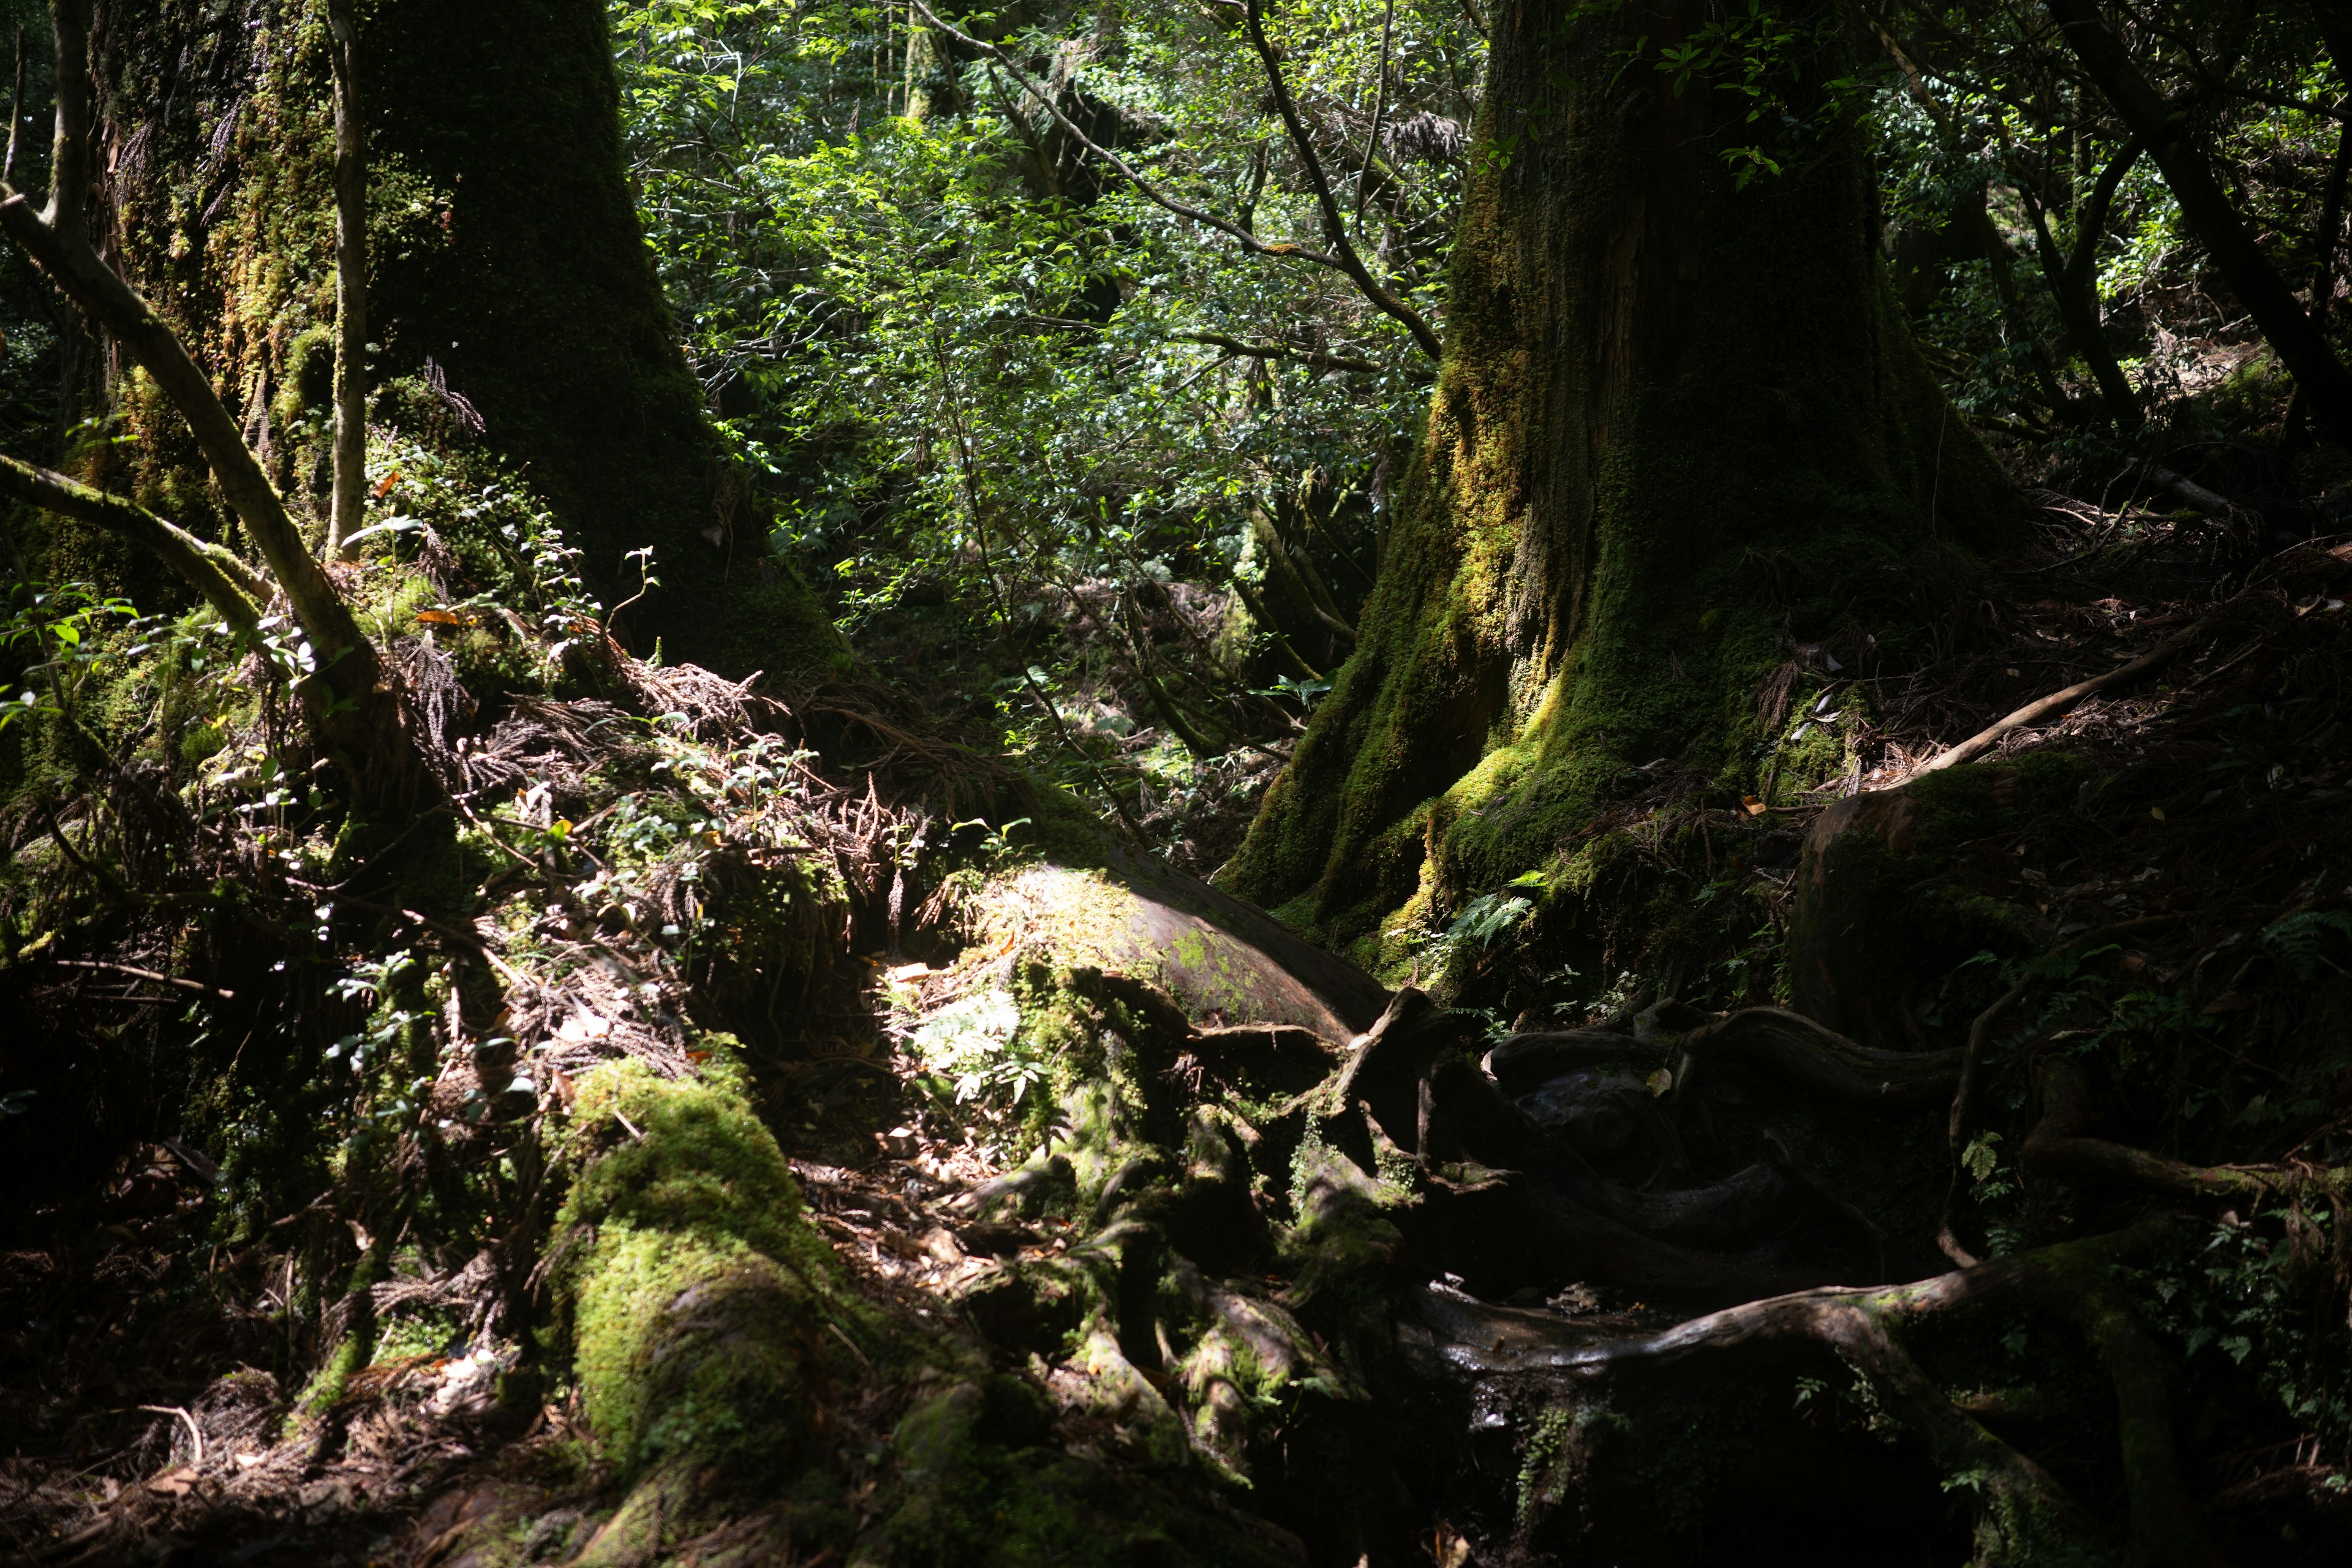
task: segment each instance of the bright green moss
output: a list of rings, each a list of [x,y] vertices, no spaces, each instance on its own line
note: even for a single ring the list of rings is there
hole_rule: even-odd
[[[858,1321],[834,1287],[835,1267],[828,1247],[804,1219],[797,1189],[773,1137],[751,1111],[733,1075],[665,1081],[634,1060],[604,1066],[583,1080],[562,1156],[579,1169],[558,1221],[558,1234],[582,1238],[562,1280],[572,1315],[573,1363],[592,1428],[614,1461],[632,1473],[666,1461],[773,1470],[803,1457],[814,1394],[842,1342],[826,1325]]]

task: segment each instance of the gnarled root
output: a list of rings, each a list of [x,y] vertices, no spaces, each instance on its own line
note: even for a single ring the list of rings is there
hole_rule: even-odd
[[[2095,1528],[2081,1508],[2049,1474],[1981,1426],[1937,1388],[1895,1336],[1903,1326],[1962,1308],[2009,1301],[2064,1316],[2083,1331],[2116,1388],[2133,1530],[2137,1552],[2152,1563],[2209,1568],[2221,1561],[2187,1500],[2170,1431],[2162,1355],[2109,1280],[2111,1267],[2159,1243],[2166,1227],[2153,1221],[2125,1231],[2002,1258],[1905,1285],[1877,1289],[1830,1288],[1796,1292],[1728,1308],[1651,1336],[1614,1339],[1454,1300],[1425,1300],[1421,1315],[1450,1341],[1446,1359],[1475,1371],[1504,1372],[1552,1368],[1594,1373],[1617,1364],[1662,1362],[1771,1342],[1810,1341],[1828,1346],[1874,1383],[1887,1406],[1917,1436],[1953,1484],[1969,1487],[1978,1499],[1977,1560],[1979,1563],[2032,1563],[2103,1554]]]
[[[1681,1046],[1698,1064],[1727,1058],[1747,1059],[1772,1069],[1791,1081],[1847,1102],[1908,1108],[1942,1100],[1951,1093],[1961,1068],[1962,1051],[1894,1052],[1864,1046],[1795,1012],[1779,1008],[1747,1008],[1689,1032]]]
[[[2111,1185],[2179,1198],[2303,1194],[2343,1194],[2352,1187],[2352,1170],[2341,1167],[2255,1165],[2195,1166],[2117,1142],[2080,1135],[2089,1118],[2089,1088],[2081,1068],[2062,1058],[2047,1063],[2041,1077],[2042,1112],[2021,1151],[2021,1164],[2032,1173],[2074,1184]]]

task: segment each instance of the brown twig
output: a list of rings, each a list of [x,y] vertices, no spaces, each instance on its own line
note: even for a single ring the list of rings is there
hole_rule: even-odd
[[[61,966],[113,972],[226,1001],[234,999],[235,992],[210,986],[192,980],[169,975],[143,968],[106,961],[58,958],[52,961]]]
[[[2203,635],[2207,628],[2201,624],[2169,638],[2123,666],[2045,696],[2012,712],[1975,735],[1937,754],[1911,773],[1915,777],[1972,761],[2015,730],[2063,712],[2085,698],[2139,677],[2163,664]]]
[[[205,1454],[205,1445],[202,1432],[192,1414],[184,1407],[142,1405],[137,1407],[142,1411],[177,1416],[187,1426],[194,1447],[193,1464],[201,1466]]]
[[[1374,362],[1353,356],[1332,354],[1279,343],[1251,343],[1223,333],[1202,331],[1179,331],[1169,334],[1172,341],[1194,342],[1221,348],[1235,355],[1276,361],[1289,360],[1318,368],[1378,374],[1387,368]]]

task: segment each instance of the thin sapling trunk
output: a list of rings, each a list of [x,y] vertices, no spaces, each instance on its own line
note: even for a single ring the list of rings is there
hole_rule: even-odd
[[[328,9],[333,76],[336,147],[335,186],[337,207],[337,313],[333,392],[336,420],[328,557],[345,561],[352,557],[352,537],[364,526],[367,292],[366,215],[366,135],[359,101],[357,30],[349,0],[330,0]]]

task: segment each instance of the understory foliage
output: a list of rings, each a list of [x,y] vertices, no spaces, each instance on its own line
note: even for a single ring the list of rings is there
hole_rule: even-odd
[[[1927,548],[1800,625],[1821,586],[1759,555],[1746,612],[1783,630],[1728,763],[1613,766],[1576,813],[1498,823],[1475,875],[1432,875],[1342,958],[1207,885],[1355,649],[1429,401],[1465,192],[1556,131],[1481,109],[1489,12],[1436,0],[951,12],[824,0],[617,0],[606,10],[631,190],[709,422],[712,500],[710,572],[789,597],[813,581],[844,638],[789,668],[707,670],[628,637],[677,552],[588,563],[544,477],[432,368],[379,376],[370,407],[364,527],[330,579],[374,651],[424,782],[394,808],[317,743],[305,695],[322,661],[281,598],[239,632],[121,542],[26,504],[0,516],[0,1539],[27,1561],[1001,1564],[1700,1562],[2338,1563],[2352,1534],[2352,725],[2347,468],[2042,7],[1726,5],[1614,64],[1630,94],[1706,94],[1728,179],[1759,201],[1856,126],[1874,150],[1882,258],[1954,406],[2007,462],[2034,521],[1997,557]],[[2335,297],[2347,85],[2317,8],[2147,8],[2124,29],[2315,316]],[[11,254],[0,266],[0,446],[138,492],[245,550],[158,395]],[[331,430],[316,386],[234,398],[296,479]],[[2158,654],[2141,672],[1926,769],[1943,748],[2032,700]],[[324,363],[324,272],[286,240],[310,314],[255,363]],[[319,237],[327,209],[291,176],[254,233]],[[287,0],[251,14],[322,37],[326,10]],[[1349,242],[1379,290],[1313,259]],[[238,146],[226,93],[190,121]],[[397,208],[428,249],[453,211]]]
[[[886,668],[946,663],[961,710],[1098,800],[1114,791],[1181,858],[1210,869],[1230,841],[1187,846],[1192,803],[1249,805],[1265,766],[1352,640],[1349,623],[1377,568],[1389,487],[1405,460],[1432,367],[1402,330],[1329,268],[1244,251],[1233,237],[1164,211],[1082,146],[1055,110],[1171,197],[1239,225],[1269,245],[1326,248],[1302,164],[1257,86],[1260,66],[1225,16],[1147,9],[1033,23],[972,18],[1003,61],[951,46],[905,9],[680,3],[614,10],[640,202],[696,367],[739,461],[772,520],[768,543],[827,585],[842,621]],[[1444,267],[1484,47],[1457,6],[1372,4],[1273,16],[1287,74],[1359,243],[1396,291],[1427,313],[1443,309]]]
[[[675,2],[614,7],[627,134],[644,215],[698,373],[778,554],[804,565],[880,669],[924,668],[928,692],[1108,809],[1116,797],[1150,842],[1205,873],[1228,855],[1268,773],[1351,645],[1433,366],[1340,272],[1246,250],[1232,237],[1155,205],[1078,134],[1121,159],[1161,194],[1276,243],[1327,250],[1298,148],[1286,137],[1236,11],[938,14],[992,53],[955,42],[909,8]],[[2225,291],[2154,165],[2082,75],[2039,6],[1869,10],[1877,47],[1834,72],[1829,10],[1734,6],[1670,48],[1642,40],[1621,75],[1714,100],[1742,181],[1790,177],[1839,124],[1859,116],[1875,149],[1882,247],[1909,317],[1959,408],[2020,474],[2116,508],[2172,505],[2147,460],[2237,500],[2266,527],[2303,533],[2327,512],[2328,470],[2299,481],[2245,437],[2306,427],[2274,358]],[[1475,11],[1382,1],[1337,8],[1268,7],[1265,26],[1348,231],[1393,292],[1442,322],[1454,212],[1478,160],[1505,164],[1545,129],[1526,115],[1472,151],[1485,44]],[[2315,300],[2341,287],[2326,222],[2342,81],[2306,15],[2264,6],[2236,19],[2188,7],[2149,20],[2144,68],[2195,108],[2197,135],[2279,271]],[[1785,108],[1801,91],[1820,98],[1804,120]]]

